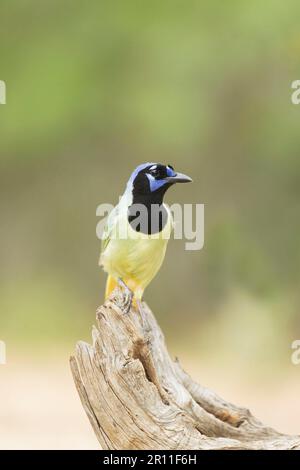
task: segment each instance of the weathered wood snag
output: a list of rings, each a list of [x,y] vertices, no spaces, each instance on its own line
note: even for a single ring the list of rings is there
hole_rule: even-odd
[[[132,305],[128,313],[125,304],[129,300],[120,289],[116,289],[109,300],[97,310],[97,326],[93,328],[93,346],[83,342],[77,344],[75,356],[71,357],[71,367],[75,383],[83,406],[102,448],[110,450],[117,449],[145,449],[149,450],[168,449],[300,449],[300,436],[286,436],[264,425],[253,416],[248,409],[239,407],[225,401],[211,391],[193,381],[177,361],[173,361],[170,357],[165,344],[164,337],[149,307],[144,302],[139,312]]]

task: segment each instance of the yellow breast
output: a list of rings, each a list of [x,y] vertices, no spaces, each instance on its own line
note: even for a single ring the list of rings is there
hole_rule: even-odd
[[[125,283],[130,287],[134,286],[135,292],[138,288],[142,292],[151,281],[158,271],[163,261],[165,255],[167,244],[171,234],[173,226],[172,216],[168,207],[165,206],[168,212],[168,219],[166,224],[162,231],[158,233],[149,235],[133,230],[127,220],[127,215],[119,218],[112,232],[111,238],[105,250],[101,256],[101,263],[105,271],[115,278],[122,278]],[[125,232],[127,236],[123,238]]]

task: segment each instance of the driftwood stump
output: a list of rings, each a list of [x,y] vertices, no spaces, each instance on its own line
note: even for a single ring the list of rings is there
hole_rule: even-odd
[[[77,344],[75,356],[70,359],[73,376],[83,406],[102,448],[107,450],[142,449],[152,450],[165,449],[300,449],[300,436],[290,436],[284,435],[264,425],[253,416],[248,409],[239,407],[225,401],[212,391],[194,382],[182,368],[178,362],[171,359],[167,350],[163,335],[149,307],[144,302],[139,310],[131,306],[128,313],[126,303],[128,299],[120,289],[116,289],[108,301],[97,310],[97,326],[93,328],[93,346],[83,342]]]

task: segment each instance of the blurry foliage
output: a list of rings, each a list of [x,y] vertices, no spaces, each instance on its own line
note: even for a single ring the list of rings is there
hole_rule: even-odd
[[[252,311],[247,309],[247,320],[236,323],[236,313],[228,314],[228,299],[239,291],[256,300],[251,305],[265,305],[261,328],[269,322],[274,312],[271,306],[283,303],[286,335],[295,334],[299,308],[299,232],[300,188],[299,131],[300,109],[290,104],[290,83],[300,75],[300,4],[297,0],[237,1],[98,1],[66,1],[1,0],[0,78],[7,83],[7,105],[0,107],[0,177],[1,205],[0,337],[14,337],[20,341],[77,339],[78,335],[87,337],[95,306],[102,301],[105,278],[97,266],[100,244],[95,235],[97,205],[102,202],[116,202],[133,168],[141,162],[149,160],[169,163],[194,177],[194,185],[171,189],[167,201],[205,203],[205,248],[199,252],[185,252],[183,241],[171,241],[163,268],[145,294],[169,331],[183,340],[200,323],[214,329],[231,321],[228,327],[247,334]],[[237,312],[243,311],[243,295],[240,305],[233,301]],[[278,321],[275,336],[282,332],[282,321]],[[260,315],[253,314],[258,328]]]

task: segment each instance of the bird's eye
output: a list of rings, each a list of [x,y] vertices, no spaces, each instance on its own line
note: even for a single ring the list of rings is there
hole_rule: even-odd
[[[149,171],[150,175],[156,179],[162,179],[166,177],[167,175],[167,169],[165,166],[161,165],[156,165],[151,167],[150,166]]]
[[[156,168],[154,168],[150,170],[150,174],[155,177],[158,176],[159,176],[159,170]]]
[[[154,166],[149,169],[149,173],[154,177],[159,177],[160,175],[160,168],[158,166]]]

